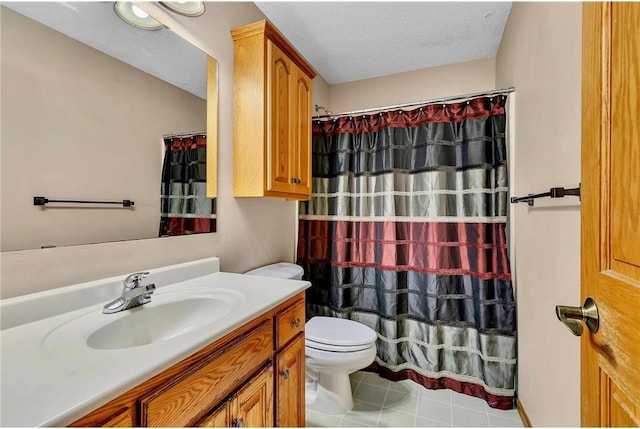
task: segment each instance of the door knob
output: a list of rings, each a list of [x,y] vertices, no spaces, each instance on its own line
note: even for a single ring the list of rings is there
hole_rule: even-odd
[[[583,332],[583,328],[580,321],[584,321],[587,327],[592,333],[597,333],[599,326],[599,313],[595,302],[591,297],[587,297],[582,307],[561,306],[561,305],[556,306],[556,314],[559,320],[576,336],[581,336]]]

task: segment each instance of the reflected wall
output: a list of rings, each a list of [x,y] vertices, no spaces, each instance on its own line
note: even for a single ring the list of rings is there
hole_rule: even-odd
[[[157,237],[160,223],[160,188],[163,158],[163,135],[207,130],[207,101],[3,7],[2,18],[2,251],[8,251]],[[52,205],[37,207],[33,206],[33,196],[45,196],[52,199],[93,200],[134,200],[133,208],[87,205]]]

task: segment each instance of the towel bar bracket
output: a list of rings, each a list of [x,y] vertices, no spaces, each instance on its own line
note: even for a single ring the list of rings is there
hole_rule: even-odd
[[[557,187],[551,188],[548,192],[536,194],[529,194],[523,197],[513,197],[509,200],[512,203],[526,202],[529,206],[534,206],[534,199],[545,197],[556,198],[562,198],[566,196],[577,196],[579,199],[581,195],[581,183],[577,188],[573,188],[567,189],[563,187]]]

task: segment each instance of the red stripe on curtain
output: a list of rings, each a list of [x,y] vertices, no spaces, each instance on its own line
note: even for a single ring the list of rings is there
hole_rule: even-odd
[[[323,263],[342,268],[349,267],[377,268],[389,271],[410,271],[442,275],[470,275],[478,278],[489,279],[511,280],[507,254],[505,228],[505,224],[463,223],[396,222],[365,222],[300,220],[300,236],[308,239],[299,241],[298,258],[299,263]]]
[[[482,385],[464,382],[445,377],[439,378],[433,378],[422,375],[411,369],[405,369],[395,372],[375,362],[363,370],[366,371],[376,372],[388,379],[394,381],[409,379],[420,384],[429,389],[449,389],[464,394],[484,399],[492,408],[504,410],[508,410],[513,408],[513,396],[502,396],[493,394],[486,391]]]
[[[171,150],[173,151],[188,150],[200,148],[206,148],[206,135],[195,135],[187,138],[183,137],[172,137],[171,144]]]
[[[459,122],[469,119],[504,114],[506,97],[499,96],[495,97],[482,97],[463,102],[444,104],[433,104],[412,110],[395,110],[371,114],[338,117],[334,120],[313,122],[313,134],[331,135],[345,133],[363,133],[376,132],[382,129],[391,127],[400,128],[413,128],[427,123],[440,122]]]
[[[186,235],[190,234],[216,232],[216,220],[209,218],[192,218],[172,217],[168,219],[168,226],[165,234],[169,236]]]

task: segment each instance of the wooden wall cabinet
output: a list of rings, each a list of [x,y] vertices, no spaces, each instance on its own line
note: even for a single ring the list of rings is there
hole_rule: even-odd
[[[311,194],[311,118],[312,80],[317,74],[268,21],[264,20],[232,30],[234,47],[234,197],[267,196],[295,199],[309,199]]]
[[[189,357],[74,422],[72,426],[132,427],[137,426],[164,427],[198,426],[203,427],[241,427],[304,426],[304,292],[271,310]]]

